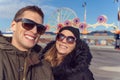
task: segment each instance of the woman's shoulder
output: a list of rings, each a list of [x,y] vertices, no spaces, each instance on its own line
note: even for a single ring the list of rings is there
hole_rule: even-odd
[[[76,47],[80,48],[84,49],[82,48],[88,49],[89,49],[89,48],[88,44],[83,40],[81,38],[78,42]]]
[[[93,73],[88,69],[84,70],[86,71],[81,72],[77,72],[72,74],[68,76],[68,80],[94,80]]]
[[[52,41],[50,42],[46,45],[42,51],[43,54],[52,47],[53,44],[54,46],[55,42],[56,41]]]

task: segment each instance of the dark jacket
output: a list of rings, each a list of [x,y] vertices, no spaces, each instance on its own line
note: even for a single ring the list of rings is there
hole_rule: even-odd
[[[10,42],[9,43],[10,39],[8,38],[6,38],[2,36],[0,36],[0,80],[24,80],[22,79],[24,75],[26,76],[26,80],[53,80],[52,72],[49,64],[45,61],[44,60],[40,61],[39,56],[39,54],[38,54],[40,51],[41,47],[37,45],[32,49],[30,50],[32,51],[26,52],[24,51],[20,51],[13,46],[12,46]],[[26,64],[26,68],[24,67]]]
[[[58,66],[52,68],[53,70],[54,75],[55,79],[56,80],[94,80],[92,72],[89,70],[89,66],[92,58],[92,55],[91,54],[88,46],[84,41],[80,40],[79,41],[76,46],[75,50],[70,53],[72,54],[68,54],[64,59],[62,63]],[[43,52],[43,57],[44,59],[44,54],[49,48],[50,50],[50,48],[54,43],[55,45],[55,41],[50,42],[44,49]]]

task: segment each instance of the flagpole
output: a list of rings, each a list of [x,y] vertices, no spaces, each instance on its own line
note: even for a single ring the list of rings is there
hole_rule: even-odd
[[[120,20],[118,20],[118,28],[120,31]],[[119,7],[119,0],[118,1],[118,14],[120,10]]]
[[[84,22],[86,25],[86,11],[87,13],[86,8],[86,3],[85,1],[82,5],[82,6],[84,9]],[[83,34],[87,34],[87,31],[86,26],[83,30]]]
[[[84,21],[86,25],[86,11],[87,13],[86,8],[86,2],[84,2]],[[86,31],[87,31],[85,26],[84,32],[85,30],[85,34],[87,34]]]
[[[120,40],[119,42],[120,38],[119,39],[120,35],[120,24],[119,26],[120,17],[119,4],[119,0],[114,0],[114,3],[117,3],[118,11],[118,30],[116,30],[115,37],[115,41],[116,39],[115,44],[115,49],[120,49]]]
[[[117,1],[118,13],[119,15],[119,0],[117,0]],[[120,29],[120,23],[118,19],[118,29]],[[119,17],[119,16],[118,15],[118,17]]]
[[[84,21],[86,24],[86,11],[87,13],[86,8],[86,2],[84,2],[82,6],[84,7]]]

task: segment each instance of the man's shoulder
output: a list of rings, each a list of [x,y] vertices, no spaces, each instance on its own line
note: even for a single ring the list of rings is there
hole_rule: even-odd
[[[49,64],[46,60],[42,59],[41,62],[44,68],[45,67],[51,68],[49,67],[51,67],[50,62]]]
[[[42,75],[43,78],[44,76],[44,79],[49,80],[54,80],[53,77],[52,70],[50,65],[47,61],[43,60],[41,60],[41,62],[37,68],[37,70],[36,70],[38,74],[38,75]],[[41,76],[37,76],[40,77],[41,77]],[[37,74],[36,73],[36,75],[37,75]]]
[[[43,59],[39,62],[41,63],[36,67],[40,69],[40,68],[44,71],[49,71],[47,72],[51,71],[51,66],[48,62]]]
[[[5,52],[5,50],[1,48],[3,46],[1,45],[0,44],[0,56],[1,54],[1,53]]]
[[[5,50],[2,50],[0,47],[0,60],[3,59],[4,59],[4,54],[5,56],[4,52],[5,54]]]

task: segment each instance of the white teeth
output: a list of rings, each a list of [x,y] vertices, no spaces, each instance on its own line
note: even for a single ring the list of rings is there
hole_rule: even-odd
[[[67,49],[67,47],[63,45],[60,45],[60,48]]]
[[[27,36],[25,37],[31,40],[35,39],[34,38],[30,36]]]

